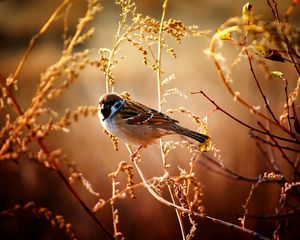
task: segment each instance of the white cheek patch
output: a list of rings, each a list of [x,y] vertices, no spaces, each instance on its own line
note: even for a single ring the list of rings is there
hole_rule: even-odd
[[[104,118],[101,112],[101,109],[99,109],[98,112],[98,117],[102,125],[103,125]]]

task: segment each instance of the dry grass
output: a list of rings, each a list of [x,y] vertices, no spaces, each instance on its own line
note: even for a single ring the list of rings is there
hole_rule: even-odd
[[[297,224],[300,210],[300,195],[299,146],[300,142],[299,101],[300,76],[299,65],[299,29],[289,22],[298,1],[294,1],[283,14],[275,1],[266,1],[265,7],[273,13],[274,21],[269,21],[255,13],[250,3],[240,6],[240,16],[229,18],[215,31],[202,30],[196,25],[187,25],[183,21],[168,17],[168,8],[172,1],[165,0],[162,5],[160,20],[140,13],[134,1],[116,0],[115,4],[119,8],[120,14],[114,41],[111,48],[100,47],[96,59],[86,44],[98,30],[90,26],[98,12],[102,13],[102,4],[96,0],[87,0],[85,14],[79,18],[74,32],[69,24],[72,13],[72,0],[64,0],[57,7],[37,34],[33,36],[15,71],[8,76],[0,75],[1,85],[0,111],[2,127],[0,133],[0,164],[19,163],[28,160],[57,175],[59,182],[64,184],[76,203],[81,206],[90,222],[96,225],[104,236],[111,239],[139,238],[144,232],[126,230],[126,217],[120,200],[133,204],[141,197],[137,192],[143,187],[147,190],[147,197],[163,204],[165,208],[175,210],[178,230],[171,238],[179,238],[179,229],[182,239],[197,239],[201,236],[216,236],[206,233],[222,224],[226,230],[218,236],[226,239],[237,234],[248,239],[293,239],[300,234]],[[107,92],[113,92],[120,81],[115,72],[122,63],[128,47],[136,49],[142,62],[155,77],[156,91],[152,92],[157,102],[157,109],[164,112],[183,114],[201,132],[211,136],[212,141],[199,145],[183,140],[160,139],[160,155],[154,155],[161,162],[158,176],[147,177],[150,173],[141,165],[146,160],[141,153],[136,159],[119,160],[115,171],[104,174],[111,183],[111,190],[102,189],[90,182],[91,175],[83,173],[67,153],[58,136],[72,132],[83,118],[96,117],[97,106],[79,105],[73,108],[55,109],[53,102],[63,102],[63,97],[81,79],[80,75],[90,68],[95,68],[99,75],[103,74],[103,88]],[[213,62],[217,74],[223,83],[221,94],[231,96],[233,104],[245,110],[251,116],[246,120],[229,106],[217,101],[216,95],[206,93],[205,89],[194,89],[192,98],[205,100],[207,105],[212,106],[205,116],[200,116],[190,109],[179,104],[176,108],[168,108],[173,97],[183,101],[191,97],[177,84],[175,74],[164,65],[166,57],[182,61],[176,50],[187,38],[209,39],[208,47],[204,52]],[[39,40],[47,36],[47,32],[59,24],[63,30],[62,50],[59,58],[41,74],[37,87],[30,99],[30,104],[24,106],[17,96],[23,89],[19,87],[23,71],[29,67],[28,62]],[[258,174],[253,177],[246,176],[245,171],[227,166],[221,149],[229,148],[238,154],[239,161],[253,169],[257,168],[248,158],[247,153],[235,148],[235,143],[217,145],[218,139],[213,134],[214,124],[207,125],[220,113],[236,125],[249,131],[249,147],[257,152],[261,162]],[[239,184],[249,192],[238,203],[241,210],[233,219],[209,212],[215,202],[204,201],[206,193],[219,186],[217,182],[211,183],[208,188],[199,174],[198,167],[221,179],[232,179],[233,187]],[[81,239],[80,235],[75,234],[76,228],[61,215],[55,215],[56,209],[38,207],[39,199],[31,199],[26,205],[16,201],[14,207],[6,209],[1,208],[0,218],[5,222],[9,216],[19,217],[19,212],[30,211],[38,218],[47,219],[52,227],[61,229],[71,239]],[[237,82],[242,80],[236,74],[242,72],[253,85],[256,99],[249,98]],[[266,88],[265,81],[281,81],[280,94],[275,105],[271,104],[272,90]],[[155,232],[155,221],[147,222],[140,214],[135,219]],[[106,132],[116,150],[123,146],[114,135]],[[182,152],[177,157],[184,160],[185,165],[178,164],[170,159],[178,150]],[[101,160],[109,162],[117,155],[100,152]],[[257,200],[265,203],[270,211],[255,209]],[[243,132],[233,131],[236,135],[236,141],[245,137]],[[138,207],[152,209],[147,199]],[[203,219],[211,224],[209,231],[202,227]],[[109,217],[103,218],[95,215],[107,214],[108,205],[111,212]],[[175,227],[166,223],[167,232],[172,232]],[[263,229],[252,224],[253,219],[262,224]],[[82,150],[87,162],[90,156],[87,151]],[[122,92],[124,99],[132,96],[127,92]],[[128,145],[128,154],[134,150]],[[55,141],[60,144],[52,145],[54,135]],[[229,230],[233,235],[224,236]],[[260,187],[269,190],[262,193]],[[88,233],[94,231],[86,226]],[[279,67],[278,62],[288,68]],[[84,186],[85,192],[78,190]],[[250,141],[256,145],[251,147]]]

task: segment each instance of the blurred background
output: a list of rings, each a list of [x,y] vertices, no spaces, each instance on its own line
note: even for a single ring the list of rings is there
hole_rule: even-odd
[[[225,89],[212,61],[203,51],[208,48],[209,37],[187,38],[181,44],[171,41],[169,45],[175,49],[178,58],[174,59],[164,52],[162,58],[163,78],[174,73],[176,78],[168,87],[176,87],[188,96],[187,100],[176,95],[168,97],[163,109],[185,107],[201,117],[205,116],[215,108],[202,95],[191,95],[190,92],[202,90],[223,108],[249,124],[255,125],[256,121],[251,114],[235,101]],[[61,214],[72,224],[80,239],[104,239],[105,235],[87,215],[55,173],[23,158],[16,164],[12,162],[0,162],[0,210],[12,207],[16,204],[34,201],[37,205],[49,208],[52,212]],[[128,161],[128,152],[121,141],[119,151],[114,151],[111,141],[103,132],[96,115],[91,117],[81,118],[79,122],[72,124],[69,133],[56,132],[47,137],[46,143],[52,150],[60,148],[92,184],[94,190],[101,194],[101,198],[108,199],[111,195],[111,181],[107,175],[116,170],[120,161]],[[32,36],[39,31],[60,1],[0,0],[0,73],[6,77],[13,73]],[[136,199],[127,198],[116,201],[116,206],[119,210],[119,229],[127,239],[181,239],[180,230],[174,210],[159,203],[143,188],[137,188]],[[214,145],[219,149],[224,165],[242,175],[254,177],[272,170],[268,161],[256,146],[256,142],[250,137],[246,128],[234,122],[219,111],[209,115],[208,126]],[[229,179],[196,164],[195,168],[196,176],[204,186],[203,204],[208,215],[239,225],[238,218],[243,212],[242,204],[246,201],[251,187],[250,183]],[[209,30],[213,33],[228,17],[239,16],[245,1],[195,0],[169,0],[166,18],[180,19],[187,25],[197,24],[201,30]],[[38,84],[40,76],[48,67],[60,58],[62,47],[62,24],[60,19],[41,38],[31,54],[19,78],[19,89],[15,94],[23,109],[27,108]],[[156,74],[150,69],[143,65],[141,56],[136,49],[124,45],[120,54],[127,56],[113,71],[116,81],[115,92],[128,91],[133,99],[137,100],[153,108],[157,108],[156,83]],[[99,69],[89,67],[81,73],[78,80],[59,98],[51,103],[52,108],[62,114],[66,108],[74,109],[80,105],[97,105],[98,99],[105,91],[105,78]],[[22,213],[14,217],[0,221],[1,239],[65,239],[63,231],[55,230],[45,221],[38,221],[29,213]],[[90,50],[96,60],[99,47],[112,48],[118,24],[120,9],[112,1],[104,0],[102,9],[93,23],[96,29],[94,37],[82,46]],[[252,79],[246,57],[241,62],[232,75],[234,81],[233,86],[250,104],[263,106],[263,102]],[[263,184],[255,192],[248,211],[255,215],[265,215],[274,213],[280,192],[280,186]],[[197,239],[252,239],[246,234],[197,218]],[[282,113],[284,100],[283,81],[276,79],[264,80],[260,71],[261,86],[269,97],[271,106],[278,117]],[[146,177],[161,176],[163,172],[159,146],[152,146],[142,150],[142,168]],[[160,19],[162,0],[136,0],[137,12]],[[275,227],[275,221],[260,219],[249,219],[245,225],[249,228],[270,237]],[[169,156],[173,173],[178,174],[177,165],[188,170],[188,151],[177,148]],[[292,64],[269,62],[270,69],[282,71],[290,81],[290,90],[295,88],[297,78]],[[74,31],[78,17],[82,16],[86,8],[85,1],[74,0],[71,10],[70,31]],[[267,21],[274,18],[266,1],[257,0],[252,2],[255,13]],[[110,205],[97,212],[97,217],[112,231],[112,219]],[[84,200],[91,207],[98,201],[79,184],[76,188]],[[170,116],[178,119],[182,125],[196,130],[197,126],[184,114],[175,113]],[[239,51],[231,46],[224,44],[224,55],[229,60],[234,58]],[[300,233],[294,230],[297,219],[292,223],[290,234],[281,239],[298,239]],[[291,23],[299,26],[300,19],[298,4],[290,18]],[[290,1],[277,1],[279,11],[282,15],[290,5]],[[120,178],[121,186],[126,184],[125,178]],[[140,182],[137,172],[133,181]],[[171,136],[172,140],[180,140],[175,136]]]

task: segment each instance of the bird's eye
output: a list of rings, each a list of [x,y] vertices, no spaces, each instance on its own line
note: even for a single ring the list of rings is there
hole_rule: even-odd
[[[121,105],[121,101],[117,101],[114,105],[114,106],[117,110]]]
[[[101,112],[103,116],[103,120],[107,119],[110,115],[111,113],[111,109],[110,105],[106,104],[103,104],[101,108]]]

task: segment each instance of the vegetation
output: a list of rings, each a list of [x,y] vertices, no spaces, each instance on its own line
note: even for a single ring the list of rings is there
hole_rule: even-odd
[[[136,3],[129,0],[116,0],[115,5],[120,11],[114,42],[111,48],[100,47],[96,57],[87,44],[97,31],[96,27],[90,27],[96,16],[106,11],[99,0],[87,0],[85,14],[79,18],[75,29],[71,24],[73,0],[62,0],[42,27],[31,39],[28,46],[14,72],[6,76],[0,74],[1,86],[0,110],[1,114],[0,148],[1,172],[6,172],[1,178],[3,183],[14,181],[14,177],[5,177],[8,171],[25,171],[20,165],[38,164],[40,173],[56,179],[46,191],[55,192],[56,184],[64,185],[67,191],[62,198],[75,200],[78,206],[66,211],[68,203],[55,202],[45,206],[48,202],[34,197],[30,199],[26,194],[20,196],[19,201],[8,207],[9,200],[18,187],[2,184],[1,191],[5,196],[0,211],[1,227],[5,240],[9,231],[5,224],[11,217],[18,218],[28,217],[30,224],[35,222],[28,213],[40,220],[46,220],[54,230],[58,228],[70,239],[98,239],[105,236],[109,239],[138,239],[146,235],[143,230],[129,229],[126,216],[131,210],[137,214],[129,220],[139,222],[157,234],[150,237],[192,239],[220,237],[224,239],[235,237],[249,239],[295,239],[300,236],[298,227],[300,208],[300,172],[299,165],[300,155],[299,90],[300,86],[299,51],[300,29],[288,21],[294,17],[298,1],[292,0],[287,10],[279,9],[276,0],[267,0],[263,5],[273,14],[273,19],[269,20],[256,14],[255,5],[250,3],[241,4],[237,17],[230,17],[215,30],[200,30],[201,26],[185,24],[182,20],[168,17],[168,10],[173,1],[163,1],[159,19],[140,13]],[[141,150],[137,159],[128,157],[135,147],[127,145],[128,155],[121,149],[122,159],[112,162],[119,154],[115,151],[111,154],[93,149],[103,167],[108,162],[117,170],[100,175],[96,169],[85,172],[71,159],[80,151],[87,165],[91,154],[85,149],[65,149],[61,136],[70,134],[87,118],[96,119],[98,109],[95,103],[74,105],[72,100],[66,103],[65,95],[73,89],[79,95],[76,84],[92,68],[97,71],[98,81],[103,91],[99,95],[121,89],[116,85],[123,80],[115,71],[124,61],[128,61],[128,49],[136,50],[141,66],[145,65],[154,77],[156,89],[153,93],[159,111],[186,116],[199,131],[210,136],[212,140],[201,145],[173,137],[159,140],[160,154],[144,156],[144,152],[155,150],[151,148]],[[208,44],[204,51],[196,54],[209,56],[202,64],[215,66],[214,79],[219,78],[223,85],[218,83],[219,92],[200,87],[187,94],[183,84],[178,84],[176,76],[165,62],[167,58],[176,61],[184,75],[186,63],[176,51],[189,38],[205,40]],[[28,104],[22,102],[19,97],[25,87],[21,83],[23,71],[32,67],[28,63],[37,45],[52,29],[61,27],[63,31],[63,47],[59,58],[42,73]],[[224,201],[228,199],[230,207],[227,213],[239,208],[239,212],[226,216],[212,210],[220,199],[205,200],[205,196],[211,191],[219,190],[223,186],[220,181],[231,181],[229,190],[220,192]],[[140,209],[148,208],[157,215],[165,215],[163,219],[172,219],[169,223],[163,222],[160,229],[166,229],[164,234],[156,230],[157,220],[148,221],[145,213],[133,210],[136,203]],[[137,76],[141,84],[126,83],[127,87],[121,94],[125,98],[136,98],[129,89],[144,92],[143,79]],[[195,109],[209,109],[205,114],[198,114],[179,103],[188,99],[194,103]],[[116,151],[123,148],[123,143],[106,131]],[[67,220],[73,215],[82,217],[99,228],[90,227],[87,222]],[[78,142],[93,140],[83,126],[82,138],[74,139]],[[142,167],[144,162],[152,163],[158,171],[154,174]],[[226,131],[228,120],[236,142],[230,142]],[[202,81],[206,73],[199,72],[192,81]],[[105,179],[111,182],[111,187],[95,184]],[[210,183],[205,183],[204,171],[213,176]],[[239,195],[231,204],[230,195],[232,189]],[[233,160],[243,165],[239,168],[227,159],[236,155]],[[102,142],[107,140],[101,132],[99,123],[98,137]],[[52,231],[35,236],[40,239],[47,235],[54,236]],[[251,159],[248,150],[256,153],[257,162]],[[220,99],[230,96],[231,105]],[[156,203],[163,203],[160,207],[166,211],[157,211]],[[239,140],[246,150],[237,148]],[[217,125],[222,133],[215,134]],[[176,108],[170,99],[176,99]],[[228,119],[217,122],[216,118]],[[17,229],[22,221],[15,223]],[[212,232],[222,226],[221,231]],[[91,84],[85,80],[84,85]],[[174,158],[183,162],[175,162]]]

